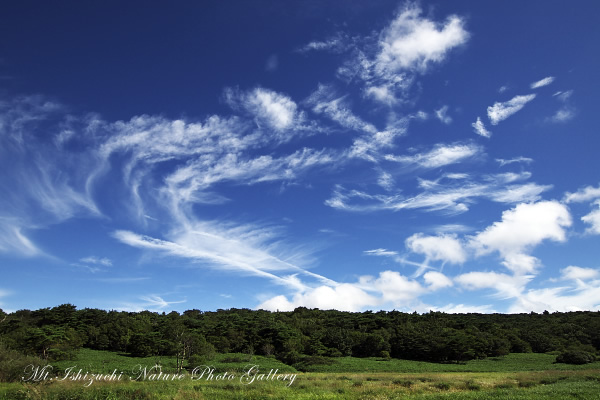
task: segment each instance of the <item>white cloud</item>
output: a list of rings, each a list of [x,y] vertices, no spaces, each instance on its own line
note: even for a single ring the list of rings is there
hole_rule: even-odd
[[[494,289],[498,297],[505,299],[519,297],[525,289],[526,285],[535,277],[532,275],[523,275],[513,276],[501,273],[493,272],[483,272],[475,271],[459,275],[454,280],[463,287],[468,290]]]
[[[395,185],[394,179],[392,175],[384,171],[381,171],[377,183],[382,187],[387,190],[392,190]]]
[[[587,186],[587,187],[579,189],[576,193],[571,193],[567,192],[564,197],[563,201],[567,203],[576,202],[574,203],[585,202],[590,201],[595,199],[600,198],[600,186],[596,188],[591,186]]]
[[[301,306],[310,308],[331,309],[350,311],[361,311],[367,309],[380,308],[409,309],[417,306],[417,299],[421,296],[453,285],[452,281],[443,274],[433,271],[427,273],[423,276],[424,286],[416,280],[408,278],[395,271],[381,271],[377,277],[369,276],[361,276],[356,283],[348,283],[328,285],[323,285],[297,292],[289,298],[283,295],[270,297],[262,301],[256,308],[260,309],[288,311]],[[371,251],[380,255],[388,255],[386,250],[379,249]]]
[[[396,89],[393,85],[386,84],[382,84],[378,86],[368,86],[364,92],[366,97],[369,97],[381,103],[391,106],[399,102],[395,95]]]
[[[472,126],[477,134],[484,137],[489,138],[491,137],[492,133],[486,129],[484,124],[481,120],[479,116],[476,121],[476,122],[472,123]]]
[[[457,143],[449,145],[438,144],[433,149],[428,152],[409,156],[404,156],[386,155],[385,160],[392,161],[408,164],[415,164],[425,168],[436,168],[460,162],[466,159],[480,155],[482,152],[482,148],[473,144],[460,144]]]
[[[533,159],[525,157],[516,157],[516,158],[505,160],[507,159],[496,159],[496,160],[500,165],[500,167],[511,164],[516,163],[525,163],[529,164],[529,163],[533,162]]]
[[[23,221],[19,221],[14,219],[0,216],[0,252],[9,253],[15,253],[20,255],[29,257],[43,255],[43,251],[38,248],[24,233]]]
[[[95,256],[87,256],[89,257],[81,258],[79,261],[83,263],[98,265],[101,265],[107,267],[112,266],[112,261],[109,259],[105,257],[104,258],[100,258]]]
[[[130,302],[125,302],[119,305],[114,309],[130,312],[138,312],[146,310],[155,312],[159,312],[164,311],[173,304],[178,304],[185,303],[187,300],[171,301],[166,301],[160,296],[153,294],[149,295],[141,296],[138,299],[142,301]]]
[[[581,218],[582,221],[590,226],[586,229],[586,233],[593,234],[600,234],[600,200],[597,200],[594,204],[599,208],[594,210]]]
[[[376,58],[376,70],[379,74],[384,75],[404,70],[415,70],[423,72],[431,65],[443,61],[450,50],[464,44],[469,39],[469,34],[464,28],[464,20],[454,15],[449,17],[442,25],[421,16],[422,10],[414,4],[410,4],[401,11],[387,28],[382,31],[379,42],[380,51]]]
[[[510,100],[502,103],[498,102],[494,103],[494,105],[487,108],[487,113],[492,125],[496,125],[500,122],[504,120],[520,110],[529,102],[533,100],[536,96],[534,93],[529,95],[519,95],[514,97]]]
[[[452,314],[459,314],[478,313],[482,314],[483,313],[495,313],[496,311],[494,310],[492,305],[477,305],[479,306],[460,304],[450,304],[440,308],[432,308],[436,311],[439,311]]]
[[[597,269],[588,268],[584,268],[576,266],[569,266],[561,270],[561,278],[568,280],[587,280],[599,277],[600,275],[600,271]]]
[[[296,103],[289,97],[271,90],[258,87],[249,92],[242,92],[229,88],[225,90],[224,95],[226,102],[231,105],[234,109],[241,107],[253,116],[259,127],[265,126],[278,132],[282,132],[296,127],[303,121],[303,114],[299,111]]]
[[[571,226],[571,217],[566,206],[556,201],[543,201],[535,203],[520,203],[515,208],[503,212],[501,221],[496,222],[472,238],[470,245],[478,255],[486,254],[497,250],[504,258],[503,264],[509,269],[518,274],[534,272],[538,263],[537,259],[526,254],[528,250],[546,240],[562,242],[566,240],[565,227]]]
[[[379,304],[379,300],[365,291],[355,285],[349,284],[341,284],[335,287],[325,286],[321,286],[309,290],[304,293],[298,293],[294,295],[291,301],[282,295],[274,297],[263,302],[255,308],[259,309],[289,311],[301,306],[309,308],[330,309],[334,309],[344,311],[361,311],[368,307],[374,307]]]
[[[301,268],[295,262],[306,263],[307,259],[305,254],[285,249],[278,239],[280,234],[276,228],[259,226],[196,221],[188,219],[180,222],[176,230],[168,235],[171,240],[164,240],[138,234],[128,231],[117,231],[112,235],[120,241],[133,247],[160,252],[166,255],[184,258],[223,271],[238,272],[261,277],[297,290],[305,290],[306,286],[296,277],[297,273],[331,285],[331,280]]]
[[[533,183],[528,183],[526,184],[510,185],[489,194],[489,198],[494,201],[504,203],[516,203],[539,200],[542,193],[552,188],[552,185],[540,185]]]
[[[429,289],[433,291],[444,288],[453,286],[452,280],[443,274],[439,272],[435,271],[429,271],[423,275],[423,277],[428,286],[428,290]]]
[[[344,52],[348,50],[352,47],[353,40],[349,38],[346,34],[339,32],[334,35],[324,40],[318,40],[310,42],[297,50],[297,52],[302,53],[307,53],[313,51],[324,51],[338,54]]]
[[[553,97],[556,97],[559,101],[563,102],[563,103],[568,101],[572,95],[574,91],[573,90],[570,90],[566,91],[559,91],[553,94]]]
[[[425,292],[425,288],[423,288],[419,282],[410,279],[394,271],[382,271],[376,280],[372,277],[364,276],[359,279],[360,285],[380,295],[383,303],[391,303],[395,305],[403,305],[417,298]]]
[[[0,99],[0,168],[3,172],[0,177],[0,251],[25,256],[41,256],[45,254],[31,238],[31,232],[66,220],[75,216],[97,216],[101,214],[86,187],[85,180],[97,161],[87,145],[77,146],[75,150],[62,152],[56,139],[62,133],[54,134],[69,125],[69,117],[65,115],[64,107],[41,96],[21,96],[13,98]],[[79,145],[80,137],[63,135],[63,140]]]
[[[441,109],[435,110],[436,119],[437,118],[443,123],[447,125],[451,124],[452,122],[452,118],[448,115],[447,114],[449,106],[445,105],[440,108]]]
[[[423,254],[427,260],[447,262],[455,264],[463,264],[466,260],[466,255],[461,242],[457,239],[456,235],[446,234],[435,236],[426,236],[418,232],[406,239],[405,244],[408,249],[415,253]]]
[[[529,183],[521,184],[514,184],[514,182],[526,179],[531,175],[525,172],[518,174],[510,173],[485,176],[478,182],[470,180],[451,180],[449,184],[442,184],[438,181],[429,181],[421,180],[422,192],[409,196],[402,195],[398,193],[384,194],[371,194],[357,190],[346,190],[341,185],[337,185],[330,199],[326,200],[325,204],[331,207],[349,211],[369,211],[384,210],[397,211],[405,209],[422,209],[426,211],[439,211],[449,214],[459,214],[469,210],[469,204],[475,202],[477,198],[483,198],[502,203],[512,203],[526,201],[535,201],[539,199],[539,194],[551,187]]]
[[[571,107],[564,107],[558,110],[557,110],[555,114],[547,120],[551,122],[559,123],[566,122],[574,118],[576,113],[575,112]]]
[[[469,34],[464,28],[465,20],[455,15],[449,16],[442,24],[422,16],[422,10],[415,4],[409,4],[402,8],[388,26],[381,31],[378,37],[373,36],[367,37],[361,41],[353,40],[358,47],[350,59],[345,62],[337,71],[337,76],[348,83],[357,82],[363,85],[364,95],[384,105],[392,106],[398,103],[403,96],[404,98],[413,84],[417,74],[424,73],[433,65],[441,63],[452,49],[459,47],[467,42]],[[337,48],[335,42],[315,43],[314,47]]]
[[[600,310],[600,286],[597,284],[584,288],[577,289],[570,287],[544,288],[543,289],[529,290],[517,299],[514,304],[509,307],[508,313],[538,312],[549,311],[570,312],[588,310]]]
[[[379,256],[397,256],[399,252],[394,251],[386,250],[388,249],[378,248],[380,249],[376,249],[364,251],[365,254]]]
[[[555,77],[549,76],[538,81],[531,83],[530,88],[533,89],[534,89],[549,85],[550,84],[555,80]]]
[[[324,114],[343,127],[354,130],[374,134],[378,132],[377,128],[373,125],[364,121],[352,112],[346,102],[346,97],[337,95],[333,87],[320,84],[317,90],[312,93],[305,101],[307,105],[311,106],[313,111],[318,114]]]

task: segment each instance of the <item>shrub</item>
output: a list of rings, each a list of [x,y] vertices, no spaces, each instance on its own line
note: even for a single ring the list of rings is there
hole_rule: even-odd
[[[597,359],[594,354],[585,351],[579,350],[568,350],[561,353],[557,356],[556,361],[558,363],[574,364],[579,365],[593,362]]]
[[[37,366],[42,366],[46,364],[44,361],[36,357],[26,356],[17,351],[8,348],[0,344],[0,382],[22,381],[20,379],[24,376],[26,368],[31,364],[34,368]]]

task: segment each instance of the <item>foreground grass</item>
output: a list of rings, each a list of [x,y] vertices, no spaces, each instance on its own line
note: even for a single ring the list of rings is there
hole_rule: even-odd
[[[140,366],[148,368],[158,364],[165,373],[175,372],[175,360],[171,358],[134,358],[109,352],[82,349],[76,360],[52,363],[54,380],[46,379],[36,383],[0,383],[0,399],[12,400],[23,399],[76,400],[125,399],[378,399],[600,399],[600,363],[575,366],[554,363],[555,356],[546,354],[512,354],[505,357],[472,361],[462,364],[437,364],[400,360],[381,361],[376,359],[336,358],[331,365],[310,365],[315,372],[300,372],[272,358],[239,354],[223,354],[207,362],[214,369],[212,378],[207,379],[207,374],[200,378],[186,370],[180,380],[172,381],[150,379],[134,381],[129,378]],[[79,370],[106,374],[124,372],[122,380],[109,382],[61,379],[69,368],[75,366]],[[243,378],[251,365],[258,365],[264,379],[256,379],[252,382]],[[269,379],[267,373],[298,374],[292,382]],[[230,380],[217,379],[225,373],[234,377]]]
[[[185,379],[179,382],[147,382],[97,383],[85,388],[80,382],[45,382],[37,384],[0,384],[0,399],[14,400],[23,399],[71,399],[75,400],[108,399],[337,399],[478,399],[598,399],[600,395],[600,370],[582,371],[546,371],[513,373],[503,372],[471,373],[434,373],[412,374],[386,373],[343,374],[335,373],[301,373],[291,386],[275,381],[262,381],[244,385],[238,379],[230,381],[214,381]]]

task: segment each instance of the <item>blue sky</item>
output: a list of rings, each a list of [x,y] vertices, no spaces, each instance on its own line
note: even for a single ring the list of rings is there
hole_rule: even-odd
[[[6,311],[49,307],[68,302],[83,307],[124,310],[182,311],[187,309],[254,308],[289,310],[299,306],[324,309],[471,312],[507,312],[600,310],[600,205],[598,81],[599,4],[588,1],[573,7],[559,1],[353,2],[243,2],[107,2],[3,2],[0,10],[0,307]]]

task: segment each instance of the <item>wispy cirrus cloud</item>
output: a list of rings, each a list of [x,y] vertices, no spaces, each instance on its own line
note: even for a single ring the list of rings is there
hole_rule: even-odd
[[[54,139],[64,133],[64,129],[70,124],[65,113],[65,107],[42,96],[19,96],[0,100],[0,167],[5,173],[0,176],[0,188],[4,194],[0,199],[0,251],[27,256],[37,256],[45,254],[34,241],[28,236],[30,231],[61,222],[78,215],[99,216],[100,212],[86,187],[87,174],[95,165],[95,157],[84,148],[61,155],[59,144]],[[65,170],[70,171],[75,164],[79,167],[66,175]]]
[[[583,222],[590,226],[586,229],[586,233],[593,234],[600,234],[600,200],[598,200],[593,203],[597,208],[581,218]]]
[[[533,158],[524,157],[520,156],[522,157],[518,157],[510,159],[496,159],[496,160],[499,164],[500,168],[501,167],[515,163],[524,163],[528,164],[533,162]]]
[[[117,305],[114,309],[130,312],[138,312],[146,310],[156,312],[160,312],[166,309],[168,310],[171,305],[185,303],[187,300],[166,301],[161,295],[153,294],[143,295],[138,297],[136,301],[127,301]]]
[[[585,268],[574,266],[568,266],[560,271],[559,286],[528,290],[516,298],[514,302],[509,308],[508,312],[514,313],[529,312],[555,311],[568,312],[587,310],[600,310],[600,279],[598,279],[600,270],[592,268]]]
[[[496,125],[522,109],[527,103],[533,100],[537,96],[534,94],[527,95],[519,95],[512,98],[512,99],[505,102],[497,102],[487,108],[487,114],[492,124],[492,125]]]
[[[440,212],[451,214],[459,214],[469,210],[469,204],[481,199],[488,199],[500,203],[514,204],[526,201],[534,201],[540,199],[540,194],[550,189],[551,186],[532,183],[519,183],[523,180],[529,178],[530,174],[526,173],[516,174],[510,173],[485,176],[481,181],[475,181],[471,179],[457,182],[451,178],[450,183],[426,185],[422,192],[409,196],[399,194],[375,194],[357,190],[346,190],[343,186],[339,185],[335,188],[331,197],[324,203],[328,206],[346,211],[367,212],[382,210],[395,211],[417,209]]]
[[[296,51],[300,53],[307,53],[315,51],[321,51],[339,54],[350,50],[358,39],[356,38],[351,38],[346,34],[342,32],[337,32],[337,33],[324,40],[318,40],[312,41],[297,49]]]
[[[555,80],[555,77],[549,76],[538,81],[531,83],[530,86],[531,89],[535,89],[549,85]]]
[[[483,154],[483,148],[474,144],[467,144],[455,143],[450,145],[440,144],[436,145],[433,149],[427,152],[413,155],[402,156],[392,155],[386,155],[385,158],[388,161],[392,161],[407,164],[413,164],[425,168],[436,168],[460,162],[466,159]]]

